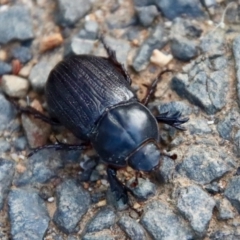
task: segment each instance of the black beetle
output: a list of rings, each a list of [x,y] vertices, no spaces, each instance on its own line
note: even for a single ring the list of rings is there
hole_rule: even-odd
[[[107,171],[111,189],[115,194],[118,201],[121,197],[125,203],[128,201],[127,191],[131,191],[127,187],[118,180],[116,176],[116,170],[123,167],[130,166],[134,169],[140,171],[150,171],[159,166],[161,153],[158,145],[159,137],[158,121],[166,123],[178,129],[183,130],[181,124],[187,122],[188,118],[180,119],[181,115],[179,112],[170,116],[165,112],[155,118],[146,106],[149,96],[158,80],[155,80],[148,94],[141,104],[131,88],[131,80],[126,70],[117,60],[115,54],[105,43],[102,38],[102,42],[108,54],[109,58],[89,55],[75,55],[67,58],[56,65],[49,75],[46,85],[46,98],[50,116],[57,120],[79,138],[85,140],[90,141],[93,146],[100,157],[108,166]],[[20,110],[33,114],[37,117],[50,123],[57,123],[52,120],[32,109],[28,108]],[[51,145],[48,147],[74,149],[84,148],[85,145],[68,145],[60,143],[56,145]]]

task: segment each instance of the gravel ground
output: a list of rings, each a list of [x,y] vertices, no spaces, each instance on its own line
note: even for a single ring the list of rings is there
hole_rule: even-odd
[[[60,0],[0,0],[0,178],[0,239],[27,240],[78,240],[122,240],[126,239],[187,240],[193,239],[230,240],[240,239],[240,112],[240,6],[237,1],[219,0],[78,0],[71,1]],[[140,173],[139,184],[133,190],[135,197],[130,196],[129,206],[120,201],[116,202],[109,188],[105,166],[93,150],[81,151],[56,151],[52,149],[45,149],[27,157],[33,148],[58,141],[75,144],[81,142],[63,127],[52,127],[45,123],[28,115],[19,113],[6,97],[15,98],[17,103],[22,106],[29,104],[38,110],[47,114],[47,108],[43,91],[49,72],[62,59],[73,54],[92,54],[100,56],[107,56],[103,46],[98,40],[99,34],[103,35],[108,45],[115,50],[118,60],[126,66],[132,80],[132,86],[140,100],[145,96],[147,86],[166,68],[173,71],[164,74],[148,107],[154,112],[182,112],[182,116],[191,118],[185,125],[187,131],[182,132],[165,125],[160,125],[161,145],[164,152],[175,156],[175,160],[166,156],[162,157],[161,167],[154,173]],[[128,167],[118,172],[119,179],[130,187],[136,172]]]

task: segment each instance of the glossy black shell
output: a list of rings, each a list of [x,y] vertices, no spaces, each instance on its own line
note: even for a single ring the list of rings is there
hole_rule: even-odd
[[[123,75],[108,58],[99,57],[88,55],[79,55],[77,56],[72,56],[59,63],[51,72],[48,79],[45,90],[46,94],[47,102],[51,116],[57,119],[66,127],[78,137],[83,139],[87,139],[94,125],[106,109],[119,103],[127,101],[135,97],[130,87],[130,85]]]

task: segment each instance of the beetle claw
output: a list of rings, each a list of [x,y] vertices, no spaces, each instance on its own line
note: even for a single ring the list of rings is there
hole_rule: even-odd
[[[109,181],[111,190],[113,193],[116,199],[116,201],[120,201],[118,200],[122,199],[123,203],[126,204],[128,203],[128,191],[130,191],[130,192],[132,191],[121,182],[119,180],[116,175],[116,170],[111,168],[108,168],[107,171]]]
[[[117,186],[116,185],[114,190],[113,188],[112,191],[114,194],[117,202],[118,201],[121,199],[122,199],[122,200],[125,205],[128,201],[128,197],[127,190],[124,186],[125,185],[121,184]]]
[[[163,113],[162,113],[156,117],[157,121],[160,122],[167,124],[179,130],[184,131],[187,129],[181,125],[187,122],[189,119],[188,117],[184,118],[181,118],[181,113],[180,111],[176,111],[176,112],[170,115],[168,111]]]

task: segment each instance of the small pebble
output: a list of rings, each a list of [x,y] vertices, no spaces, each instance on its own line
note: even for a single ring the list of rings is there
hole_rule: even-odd
[[[107,204],[106,199],[105,200],[99,201],[97,204],[98,207],[102,207],[106,205]]]
[[[50,203],[54,202],[55,198],[53,197],[51,197],[46,200]]]
[[[134,209],[139,209],[141,206],[139,203],[135,202],[133,206]]]
[[[11,153],[10,155],[12,159],[16,162],[19,162],[19,158],[17,154],[15,153]]]
[[[21,68],[18,75],[25,78],[28,78],[29,75],[33,66],[35,63],[35,61],[32,61],[30,62]]]
[[[174,57],[170,54],[167,55],[163,53],[157,49],[155,49],[152,54],[151,59],[150,57],[150,62],[157,65],[161,67],[166,66],[173,58]]]
[[[11,97],[16,97],[20,98],[26,96],[27,92],[29,88],[29,83],[26,79],[19,77],[11,75],[5,75],[2,77],[2,81],[1,86],[4,93]]]
[[[104,179],[101,179],[101,181],[102,185],[107,186],[109,185],[108,181]]]
[[[8,56],[7,52],[4,50],[0,49],[0,61],[6,61]]]
[[[56,47],[60,46],[63,42],[63,38],[61,34],[59,33],[55,33],[53,34],[52,34],[48,36],[43,37],[43,38],[40,44],[40,51],[43,52],[53,49]]]
[[[17,164],[16,167],[16,171],[19,173],[24,173],[26,171],[26,167],[21,164]]]

